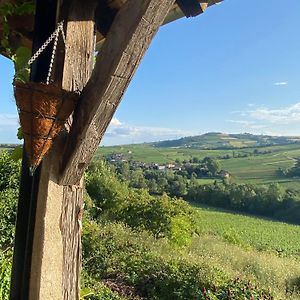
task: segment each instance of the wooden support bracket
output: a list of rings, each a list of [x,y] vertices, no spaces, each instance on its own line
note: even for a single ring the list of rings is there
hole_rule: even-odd
[[[128,0],[122,7],[118,13],[107,36],[106,40],[102,48],[97,57],[96,65],[89,81],[82,94],[78,105],[74,113],[74,119],[64,153],[62,159],[62,174],[60,180],[60,184],[65,185],[75,184],[80,180],[87,165],[90,161],[99,144],[104,133],[111,120],[113,115],[141,60],[156,33],[167,15],[175,0]]]

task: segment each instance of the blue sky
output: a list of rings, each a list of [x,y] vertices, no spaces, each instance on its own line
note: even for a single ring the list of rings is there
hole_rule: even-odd
[[[285,135],[300,135],[300,39],[298,34],[300,26],[300,0],[292,0],[285,2],[277,0],[225,0],[222,4],[213,6],[200,16],[190,19],[182,19],[162,27],[153,42],[124,97],[118,109],[103,141],[105,145],[159,140],[204,133],[210,131],[217,131],[230,133],[247,132],[262,134]],[[17,118],[11,85],[13,73],[12,65],[7,59],[0,57],[1,78],[0,83],[1,100],[0,111],[0,142],[15,142]]]

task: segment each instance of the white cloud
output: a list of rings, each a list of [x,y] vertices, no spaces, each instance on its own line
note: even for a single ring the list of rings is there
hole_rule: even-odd
[[[156,139],[163,136],[178,136],[187,135],[191,133],[192,132],[176,129],[153,127],[133,126],[127,125],[123,124],[125,125],[114,127],[110,126],[107,131],[106,136],[115,136],[132,137],[149,136],[156,138]]]
[[[265,107],[253,107],[250,110],[248,104],[246,109],[239,112],[235,111],[231,119],[226,121],[232,123],[232,132],[237,130],[241,132],[243,131],[253,133],[267,134],[274,135],[300,135],[300,126],[294,126],[300,124],[300,102],[283,107],[279,108]]]
[[[259,108],[257,109],[249,112],[249,116],[254,119],[267,122],[274,123],[288,124],[300,122],[300,102],[297,103],[286,107],[279,108],[281,109]]]
[[[274,84],[275,86],[279,86],[288,85],[288,82],[284,81],[280,82],[275,82]]]
[[[107,130],[105,135],[103,144],[117,144],[136,143],[149,142],[170,139],[174,139],[182,137],[196,134],[195,132],[176,129],[157,127],[151,127],[130,125],[122,122],[116,119],[110,125]]]
[[[110,126],[121,126],[122,124],[118,119],[114,117],[114,119],[113,117],[110,123]]]

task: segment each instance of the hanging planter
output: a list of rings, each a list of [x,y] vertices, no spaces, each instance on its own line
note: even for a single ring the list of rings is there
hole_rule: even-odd
[[[51,147],[54,139],[64,127],[66,121],[74,110],[78,97],[78,93],[66,91],[54,84],[50,83],[50,78],[58,39],[59,31],[63,34],[62,27],[62,23],[60,23],[56,30],[31,59],[28,64],[32,64],[36,58],[40,55],[54,38],[54,45],[46,85],[45,83],[25,82],[16,81],[14,90],[15,94],[16,102],[18,109],[20,122],[24,139],[24,147],[29,160],[31,175],[33,173]]]
[[[16,102],[19,112],[20,122],[24,139],[25,148],[32,170],[34,171],[53,144],[53,140],[63,128],[66,121],[75,108],[75,105],[78,98],[78,94],[65,91],[53,84],[33,83],[34,82],[26,83],[17,82],[15,85],[15,94]]]

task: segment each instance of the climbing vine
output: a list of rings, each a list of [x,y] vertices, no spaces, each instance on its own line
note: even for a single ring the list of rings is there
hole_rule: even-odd
[[[29,79],[29,68],[26,66],[31,54],[30,50],[28,48],[21,46],[16,49],[13,48],[11,44],[10,39],[12,32],[9,22],[9,17],[14,16],[33,15],[35,10],[35,5],[34,1],[27,1],[22,3],[13,3],[9,2],[0,4],[0,16],[2,33],[0,39],[0,43],[1,47],[8,57],[14,62],[15,68],[15,80],[28,81]]]

